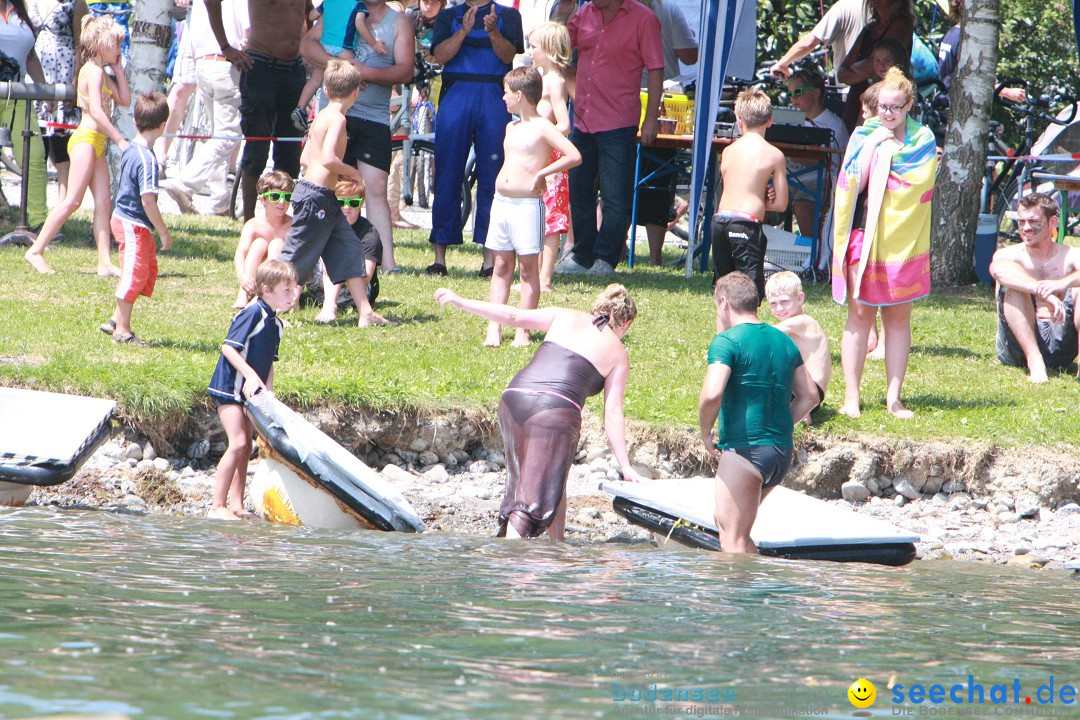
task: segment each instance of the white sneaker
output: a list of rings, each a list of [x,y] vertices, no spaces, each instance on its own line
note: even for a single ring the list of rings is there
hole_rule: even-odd
[[[583,274],[589,271],[589,269],[575,261],[572,254],[568,254],[554,266],[553,270],[554,274]]]
[[[615,272],[614,267],[609,263],[601,259],[597,259],[592,266],[586,272],[587,275],[594,276],[606,276],[613,275]]]
[[[170,197],[174,200],[183,214],[196,214],[196,210],[186,186],[181,183],[178,179],[171,179],[167,178],[159,182],[159,188],[165,190]]]

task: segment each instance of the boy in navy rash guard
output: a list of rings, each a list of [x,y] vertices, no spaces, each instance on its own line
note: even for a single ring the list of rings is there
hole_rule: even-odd
[[[254,427],[243,411],[243,403],[262,390],[273,390],[273,364],[276,360],[282,329],[277,313],[287,311],[293,307],[299,292],[296,269],[289,263],[277,260],[267,260],[259,266],[256,276],[257,297],[235,317],[223,345],[208,391],[213,399],[228,440],[228,447],[217,467],[213,503],[208,517],[223,519],[255,519],[254,515],[244,508],[244,492]]]

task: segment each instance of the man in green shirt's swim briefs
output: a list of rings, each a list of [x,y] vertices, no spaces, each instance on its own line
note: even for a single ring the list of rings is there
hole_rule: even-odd
[[[760,504],[775,485],[779,485],[791,464],[794,422],[803,419],[818,402],[819,395],[804,366],[798,348],[787,335],[757,318],[758,297],[755,283],[744,273],[733,272],[718,279],[713,293],[717,308],[717,332],[708,351],[708,367],[699,402],[699,424],[701,437],[710,453],[718,458],[715,517],[724,551],[754,554],[758,552],[749,536]],[[711,432],[720,417],[718,439],[714,442]]]

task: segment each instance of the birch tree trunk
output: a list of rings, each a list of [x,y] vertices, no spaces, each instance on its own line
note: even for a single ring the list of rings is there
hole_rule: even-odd
[[[979,211],[981,186],[987,153],[987,136],[991,111],[998,53],[999,21],[999,0],[965,0],[961,28],[960,58],[950,88],[950,119],[933,202],[931,271],[933,284],[952,287],[970,284],[975,281],[973,253]]]
[[[124,71],[131,90],[131,104],[127,107],[117,107],[112,120],[122,136],[130,141],[136,134],[133,116],[134,103],[139,95],[151,92],[164,92],[167,78],[165,73],[172,36],[171,16],[172,0],[136,0],[130,24],[130,39],[128,61]],[[113,197],[116,193],[120,154],[114,145],[110,143],[109,163],[111,172]]]

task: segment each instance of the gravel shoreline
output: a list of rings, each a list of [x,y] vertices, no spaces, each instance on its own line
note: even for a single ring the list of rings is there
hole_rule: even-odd
[[[1037,569],[1074,569],[1080,559],[1080,504],[1062,501],[1054,510],[1027,498],[963,492],[896,493],[892,498],[853,492],[849,482],[844,488],[845,499],[829,500],[919,535],[918,556],[922,560],[947,559],[970,560]],[[28,504],[146,514],[205,516],[211,504],[215,459],[224,448],[203,439],[191,444],[182,457],[159,458],[150,443],[134,443],[116,434],[90,457],[73,479],[59,486],[35,488]],[[406,497],[426,523],[428,531],[492,536],[505,478],[503,455],[495,450],[479,448],[469,453],[459,452],[453,469],[440,462],[418,468],[390,452],[383,457],[399,461],[382,464],[380,473]],[[579,454],[579,463],[573,466],[568,484],[567,539],[580,542],[650,542],[651,535],[613,513],[610,497],[597,489],[599,481],[619,479],[617,467],[609,453],[597,446]],[[653,476],[673,468],[641,468]],[[258,460],[253,461],[248,472],[253,473]]]

